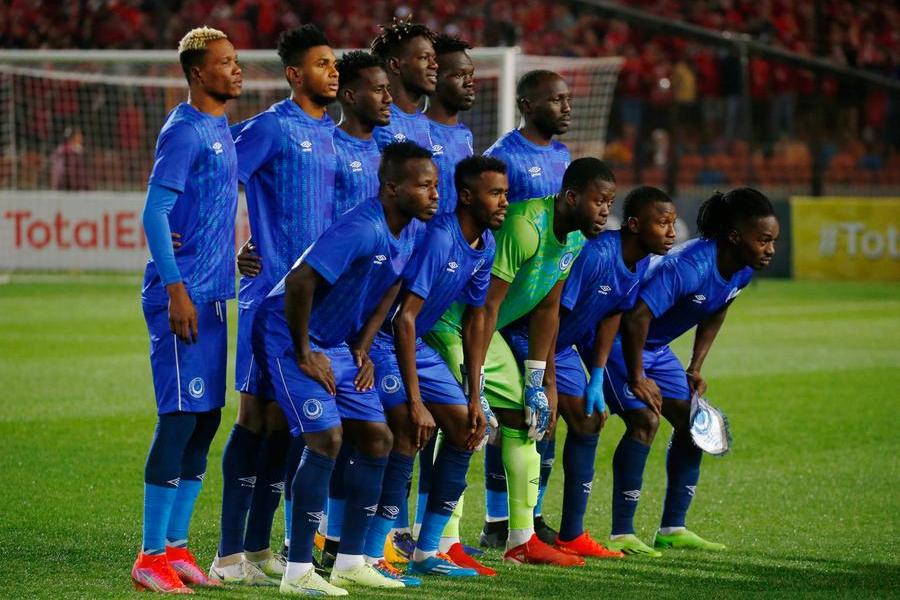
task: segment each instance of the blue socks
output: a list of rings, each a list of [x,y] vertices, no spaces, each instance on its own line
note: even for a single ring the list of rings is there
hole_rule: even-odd
[[[301,458],[300,464],[292,484],[292,512],[290,542],[288,557],[289,562],[311,563],[314,535],[323,516],[330,477],[335,465],[335,461],[326,456],[305,448]]]
[[[471,458],[472,452],[454,447],[445,442],[440,449],[435,462],[427,509],[425,513],[416,547],[423,552],[433,552],[438,550],[441,536],[466,486],[466,476]]]
[[[244,550],[256,552],[269,548],[271,543],[271,533],[274,514],[280,503],[284,487],[286,459],[290,442],[290,434],[284,430],[273,432],[263,440],[259,451],[256,484],[253,493],[243,546]]]
[[[183,453],[181,463],[181,479],[171,512],[166,534],[167,541],[170,546],[186,547],[190,521],[206,472],[208,451],[219,425],[221,418],[221,411],[216,409],[211,411],[195,414],[195,425]]]
[[[302,434],[292,438],[288,452],[285,469],[286,478],[285,476],[284,496],[285,504],[284,508],[285,534],[285,545],[289,544],[290,535],[292,523],[292,516],[293,478],[298,470],[301,457],[306,445]]]
[[[552,470],[556,455],[555,440],[543,439],[536,443],[536,449],[540,457],[540,481],[539,486],[538,499],[534,509],[534,517],[542,515],[542,504]]]
[[[413,470],[414,458],[392,451],[387,461],[383,476],[383,484],[379,501],[378,511],[371,522],[365,539],[364,550],[365,555],[375,558],[383,557],[384,540],[394,526],[402,509],[408,488],[408,483]],[[347,554],[352,554],[346,550],[342,539],[341,552]]]
[[[667,453],[666,465],[668,481],[663,514],[661,522],[661,527],[684,527],[687,512],[695,492],[696,486],[699,480],[702,451],[697,447],[685,436],[677,436],[673,433]]]
[[[563,507],[559,534],[559,538],[564,541],[571,541],[583,533],[584,529],[583,523],[589,497],[591,492],[594,473],[594,461],[600,434],[586,435],[579,435],[570,430],[566,437],[563,456],[564,480]]]
[[[354,451],[347,463],[344,478],[347,497],[339,553],[347,555],[362,555],[370,521],[377,511],[386,467],[388,463],[388,457],[370,457]]]
[[[244,534],[247,515],[257,478],[256,473],[257,457],[261,436],[235,423],[225,447],[222,462],[223,486],[222,510],[220,524],[220,536],[218,555],[223,557],[242,552],[244,548]]]
[[[178,488],[171,486],[159,486],[145,482],[144,487],[143,530],[143,537],[142,552],[149,554],[162,554],[165,550],[166,536],[165,536],[172,508]]]
[[[202,485],[202,474],[199,478],[188,479],[182,478],[175,496],[166,533],[167,545],[178,547],[186,547],[190,521],[196,501],[199,495]]]
[[[626,435],[619,443],[613,457],[612,535],[634,534],[633,519],[640,496],[642,484],[642,477],[650,447]]]
[[[420,526],[422,522],[428,499],[434,465],[435,455],[435,448],[438,437],[436,433],[419,453],[419,471],[418,490],[416,508],[415,525]]]
[[[498,445],[487,444],[485,448],[485,485],[486,515],[490,521],[505,520],[509,518],[506,479],[502,458],[502,447]]]
[[[343,524],[347,494],[345,488],[345,471],[350,457],[354,452],[354,447],[350,442],[345,440],[342,445],[336,460],[335,468],[330,480],[327,505],[327,537],[332,540],[340,540]]]

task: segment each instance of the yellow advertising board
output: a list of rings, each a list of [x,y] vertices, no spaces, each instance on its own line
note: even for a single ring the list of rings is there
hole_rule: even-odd
[[[791,202],[791,241],[793,252],[793,276],[798,279],[863,280],[900,281],[900,198],[830,197],[792,197]]]

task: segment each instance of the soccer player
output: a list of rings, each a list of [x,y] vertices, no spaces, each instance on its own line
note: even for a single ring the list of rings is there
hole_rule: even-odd
[[[223,497],[220,540],[217,555],[210,569],[210,577],[228,583],[277,584],[284,570],[283,558],[270,551],[272,520],[284,489],[285,465],[290,439],[284,415],[274,399],[274,392],[261,371],[261,360],[252,353],[252,331],[257,309],[274,284],[289,271],[293,260],[331,224],[334,212],[335,153],[333,144],[334,124],[324,109],[336,97],[338,81],[335,56],[324,33],[311,24],[283,33],[278,42],[278,52],[292,95],[243,123],[235,136],[239,179],[245,186],[252,239],[261,266],[257,276],[242,276],[239,297],[236,387],[241,394],[237,421],[226,444],[223,459]]]
[[[523,75],[516,86],[517,105],[523,120],[523,126],[506,134],[484,153],[505,160],[509,168],[510,202],[516,202],[557,193],[564,173],[571,159],[567,146],[553,138],[568,131],[571,115],[571,94],[565,81],[555,72],[536,69]],[[483,546],[504,547],[508,534],[507,491],[501,456],[501,439],[495,444],[489,444],[485,452],[486,520],[480,540]],[[548,544],[555,544],[558,533],[542,519],[542,504],[555,458],[555,431],[537,443],[541,458],[540,489],[535,511],[535,529],[540,539]]]
[[[225,399],[227,339],[225,300],[234,296],[234,230],[238,196],[237,159],[225,112],[226,102],[241,95],[242,75],[235,49],[222,31],[204,27],[191,30],[178,43],[179,60],[189,85],[189,99],[171,110],[158,138],[143,217],[151,258],[145,270],[141,301],[150,339],[150,355],[158,417],[144,472],[143,543],[131,573],[135,587],[165,593],[192,593],[184,584],[211,586],[218,584],[205,576],[187,546],[189,524],[205,473],[209,446],[218,428]],[[172,245],[172,230],[181,234],[177,257]]]
[[[461,340],[466,373],[481,373],[485,297],[490,277],[495,245],[492,232],[501,226],[507,210],[505,165],[501,161],[485,157],[470,157],[460,162],[454,171],[460,200],[453,213],[439,215],[429,225],[426,238],[407,268],[399,297],[390,313],[395,316],[376,335],[371,352],[379,392],[394,438],[378,512],[367,536],[366,559],[385,570],[391,570],[383,558],[384,540],[394,522],[406,493],[416,452],[428,444],[436,424],[445,434],[434,464],[433,484],[416,549],[409,565],[410,573],[456,576],[495,575],[494,571],[475,562],[465,569],[445,554],[439,554],[441,534],[466,484],[466,474],[473,449],[483,442],[485,416],[482,411],[479,381],[471,381],[466,395],[440,355],[420,340],[457,298],[465,304]]]
[[[471,130],[459,120],[459,113],[470,110],[473,106],[475,97],[474,78],[474,65],[466,50],[471,49],[471,45],[455,37],[437,34],[433,44],[438,64],[436,88],[425,113],[428,118],[434,159],[439,171],[440,180],[439,191],[441,213],[454,213],[457,195],[454,185],[454,173],[456,165],[462,160],[474,154],[474,139]]]
[[[292,527],[287,567],[280,588],[286,594],[346,595],[341,584],[383,588],[404,587],[402,582],[382,575],[363,560],[363,544],[370,519],[376,511],[392,439],[379,398],[371,385],[372,363],[354,339],[368,320],[384,320],[386,309],[377,317],[372,316],[387,291],[399,278],[424,228],[423,221],[437,213],[437,173],[429,152],[411,143],[398,143],[385,148],[379,173],[380,194],[346,213],[314,243],[264,301],[254,332],[256,344],[263,343],[267,367],[275,388],[277,400],[288,419],[292,435],[303,437],[306,445],[293,482],[294,493]],[[335,460],[345,438],[353,447],[345,471],[346,507],[343,516],[344,529],[329,584],[312,567],[313,537],[321,519]]]
[[[575,262],[563,288],[555,361],[559,411],[568,425],[563,457],[565,479],[561,527],[555,544],[558,548],[580,555],[600,558],[623,557],[622,553],[607,550],[584,530],[583,521],[593,481],[595,456],[600,431],[607,417],[603,393],[604,369],[622,312],[631,308],[636,300],[640,282],[652,255],[665,254],[674,243],[676,212],[671,199],[661,190],[646,185],[631,190],[624,202],[622,230],[607,231],[587,243]],[[528,316],[503,330],[517,359],[524,360],[528,350]],[[586,377],[582,361],[589,366],[590,380]],[[577,345],[581,355],[573,348]]]
[[[586,238],[597,237],[605,224],[614,192],[614,176],[605,164],[594,158],[582,158],[570,163],[557,194],[511,205],[504,225],[496,234],[497,250],[485,306],[487,332],[502,328],[530,313],[527,359],[524,364],[525,386],[511,350],[498,331],[485,346],[486,397],[501,424],[502,459],[509,490],[510,529],[504,558],[511,562],[569,566],[584,565],[583,559],[548,546],[534,535],[533,510],[537,500],[540,460],[534,443],[553,427],[556,409],[554,347],[559,317],[559,304],[563,283]],[[427,341],[443,356],[451,368],[461,362],[460,307],[455,304],[429,334]]]
[[[411,16],[405,20],[394,18],[391,24],[380,26],[382,31],[371,43],[371,52],[383,61],[387,71],[393,103],[390,108],[390,125],[375,128],[374,135],[379,147],[383,149],[388,144],[400,141],[410,141],[430,150],[433,146],[430,136],[428,119],[418,107],[423,99],[434,93],[437,81],[437,62],[433,45],[434,33],[423,24],[411,22]]]
[[[544,70],[534,70],[523,75],[517,84],[516,93],[517,105],[524,125],[505,134],[486,150],[484,154],[504,160],[509,167],[510,190],[510,202],[517,202],[556,193],[564,172],[571,160],[568,148],[553,137],[567,133],[571,120],[571,93],[565,81],[555,72]]]
[[[342,110],[342,118],[335,132],[334,143],[337,156],[337,170],[335,184],[335,215],[340,215],[362,202],[378,195],[378,169],[380,161],[380,151],[372,133],[375,127],[388,125],[390,121],[390,108],[392,101],[388,79],[382,61],[368,52],[353,51],[345,54],[337,62],[339,77],[338,99]]]
[[[627,429],[613,456],[612,532],[608,547],[625,553],[657,557],[661,555],[634,535],[633,518],[640,495],[645,462],[662,416],[674,426],[667,454],[666,466],[668,482],[661,524],[653,545],[657,548],[671,547],[724,550],[726,546],[705,540],[685,528],[685,519],[699,479],[702,451],[692,442],[689,419],[692,394],[704,394],[707,386],[700,371],[734,298],[750,283],[753,272],[768,266],[774,254],[780,227],[768,198],[752,188],[739,188],[724,194],[716,193],[701,206],[697,221],[699,237],[677,247],[664,258],[651,265],[634,307],[622,316],[620,339],[613,346],[608,360],[605,393],[612,411],[624,419]],[[693,350],[688,369],[684,369],[668,344],[696,326]]]

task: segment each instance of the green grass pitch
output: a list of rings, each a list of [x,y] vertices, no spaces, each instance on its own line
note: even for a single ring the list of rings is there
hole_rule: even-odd
[[[494,552],[485,561],[499,570],[499,576],[462,582],[428,581],[422,589],[391,593],[356,592],[350,597],[472,599],[586,598],[885,597],[900,595],[900,436],[897,417],[900,393],[900,284],[836,284],[765,281],[753,285],[736,303],[706,364],[709,398],[727,412],[734,432],[735,449],[727,458],[705,458],[701,482],[688,521],[693,530],[730,547],[723,555],[668,551],[663,558],[589,563],[586,568],[571,570],[505,566]],[[139,305],[139,286],[135,277],[49,278],[14,276],[0,286],[0,482],[0,598],[141,598],[130,589],[129,571],[140,541],[142,470],[155,418],[145,332]],[[232,392],[209,458],[208,477],[192,524],[191,545],[204,568],[214,556],[218,526],[222,448],[234,418],[237,395]],[[609,531],[610,458],[623,427],[613,416],[602,436],[587,527],[600,539]],[[652,452],[637,518],[638,534],[650,541],[659,516],[664,488],[664,455],[668,429],[662,429]],[[464,537],[474,543],[482,515],[481,457],[477,456],[469,476]],[[557,461],[544,509],[550,523],[558,523],[561,502],[562,460]],[[274,589],[199,592],[209,598],[278,598]],[[685,358],[691,340],[679,340],[675,350]],[[231,303],[231,340],[235,335],[235,303]],[[281,536],[282,516],[276,515],[275,537]]]

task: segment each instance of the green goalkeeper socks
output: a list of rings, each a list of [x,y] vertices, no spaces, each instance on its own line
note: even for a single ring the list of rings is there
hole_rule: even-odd
[[[529,529],[533,527],[533,509],[537,502],[540,476],[540,458],[536,450],[535,442],[528,438],[527,431],[501,426],[500,430],[503,438],[502,451],[503,464],[506,476],[509,498],[509,529]]]

